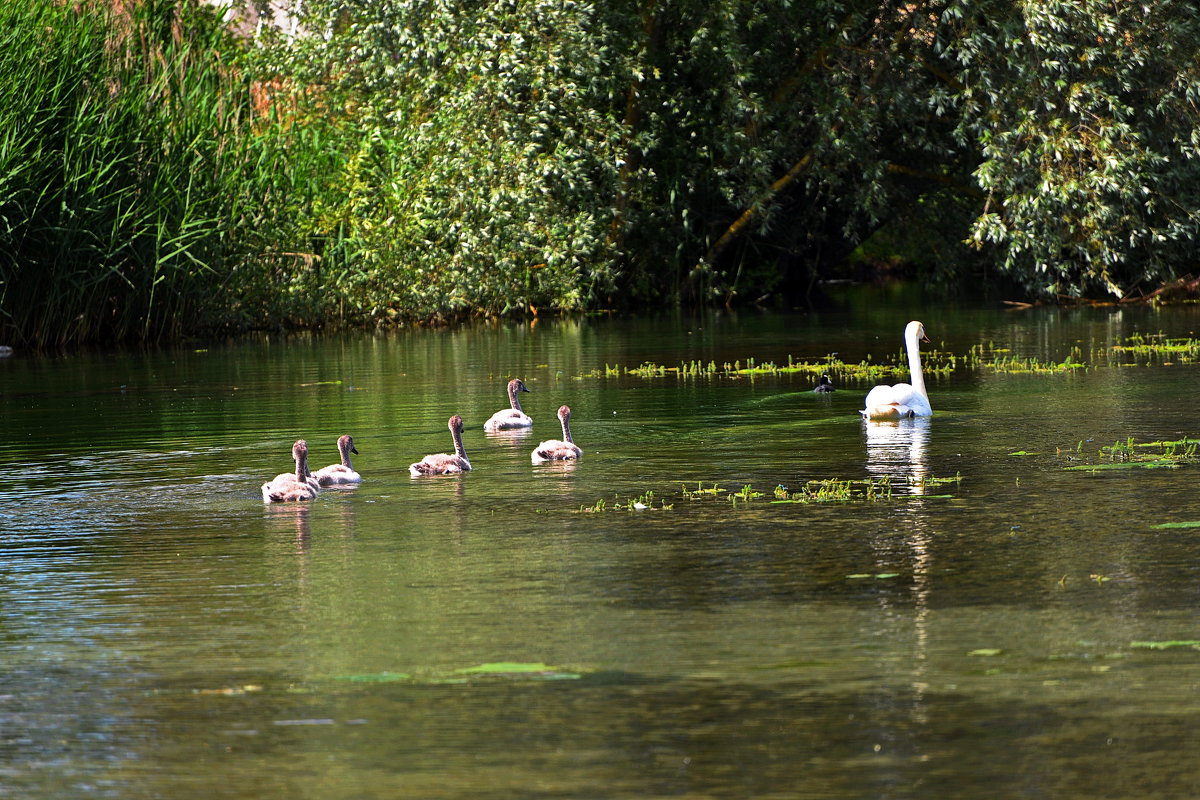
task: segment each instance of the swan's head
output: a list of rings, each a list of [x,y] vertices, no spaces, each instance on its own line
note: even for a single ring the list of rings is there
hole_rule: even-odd
[[[570,419],[571,413],[571,409],[566,405],[562,405],[558,410],[557,415],[560,420],[565,421]]]
[[[510,392],[515,392],[519,391],[524,392],[528,392],[532,391],[528,389],[521,379],[514,379],[509,382],[508,388]]]
[[[339,449],[342,451],[347,451],[355,454],[359,454],[354,444],[353,439],[350,435],[344,435],[339,438],[338,443]]]
[[[453,415],[448,421],[448,426],[452,433],[456,433],[461,434],[464,430],[464,422],[460,415]]]
[[[308,450],[307,445],[305,440],[301,439],[295,442],[292,450],[294,459],[299,460],[307,457]]]
[[[919,321],[915,320],[908,323],[905,334],[907,339],[915,341],[931,342],[927,336],[923,324]]]

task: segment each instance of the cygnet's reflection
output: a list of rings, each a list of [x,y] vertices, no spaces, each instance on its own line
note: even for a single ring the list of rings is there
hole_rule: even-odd
[[[533,434],[533,429],[530,427],[499,430],[485,431],[485,437],[490,440],[498,443],[509,442],[519,442],[529,439]]]
[[[904,491],[906,487],[912,494],[923,494],[927,491],[921,479],[928,475],[927,452],[931,421],[930,417],[918,417],[889,422],[867,421],[863,423],[866,440],[866,470],[874,477],[890,477],[893,491]]]
[[[294,533],[297,545],[301,551],[306,550],[310,536],[310,527],[309,516],[311,509],[311,503],[307,502],[267,504],[264,507],[271,529],[283,532]]]

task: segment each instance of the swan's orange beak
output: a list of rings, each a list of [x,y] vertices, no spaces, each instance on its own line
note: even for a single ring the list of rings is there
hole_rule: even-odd
[[[920,330],[920,340],[929,344],[931,341],[925,332],[923,325]]]

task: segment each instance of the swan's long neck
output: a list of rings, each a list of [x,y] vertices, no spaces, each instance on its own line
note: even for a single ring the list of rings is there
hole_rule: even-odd
[[[298,483],[304,483],[309,475],[309,471],[307,461],[307,453],[302,451],[297,454],[296,461],[296,474]]]
[[[348,469],[352,469],[352,466],[350,456],[350,450],[351,444],[347,441],[339,441],[339,447],[342,465]]]
[[[519,412],[523,412],[518,396],[518,388],[516,384],[511,384],[508,388],[508,392],[510,400],[510,404],[511,408]]]
[[[920,395],[928,400],[928,396],[924,380],[919,347],[918,334],[919,328],[915,326],[906,330],[906,346],[910,370],[910,383]]]
[[[462,433],[460,429],[456,427],[451,428],[452,437],[454,442],[455,452],[458,457],[469,461],[462,440]]]
[[[561,417],[561,421],[563,437],[563,441],[573,444],[572,436],[569,427],[570,414]]]

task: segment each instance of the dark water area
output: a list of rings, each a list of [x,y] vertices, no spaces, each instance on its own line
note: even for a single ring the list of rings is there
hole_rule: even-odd
[[[1161,526],[1200,520],[1195,462],[1154,469],[1114,469],[1102,446],[1200,438],[1200,367],[1186,355],[1129,356],[1110,349],[1138,333],[1196,337],[1200,308],[982,310],[917,303],[907,296],[857,295],[836,312],[799,315],[736,314],[559,320],[333,337],[281,336],[153,352],[117,351],[0,360],[0,461],[7,475],[0,505],[0,795],[27,798],[516,798],[1200,797],[1200,691],[1200,528]],[[874,380],[838,376],[838,392],[815,395],[813,374],[637,375],[618,369],[657,364],[896,360],[905,322],[923,320],[935,350],[963,356],[974,347],[1058,364],[1073,353],[1086,369],[1020,373],[967,362],[927,378],[934,417],[898,424],[863,423],[857,412]],[[313,504],[263,504],[260,484],[289,468],[292,441],[306,438],[313,468],[335,462],[340,434],[354,435],[361,486],[323,491]],[[461,414],[472,473],[412,479],[408,463],[452,448],[446,420]],[[553,412],[567,403],[583,458],[575,465],[531,465],[533,446],[560,433]],[[484,434],[483,420],[504,406],[508,378],[523,377],[532,433]],[[790,503],[808,482],[839,480],[855,489],[842,501]],[[886,494],[861,496],[872,477]]]

